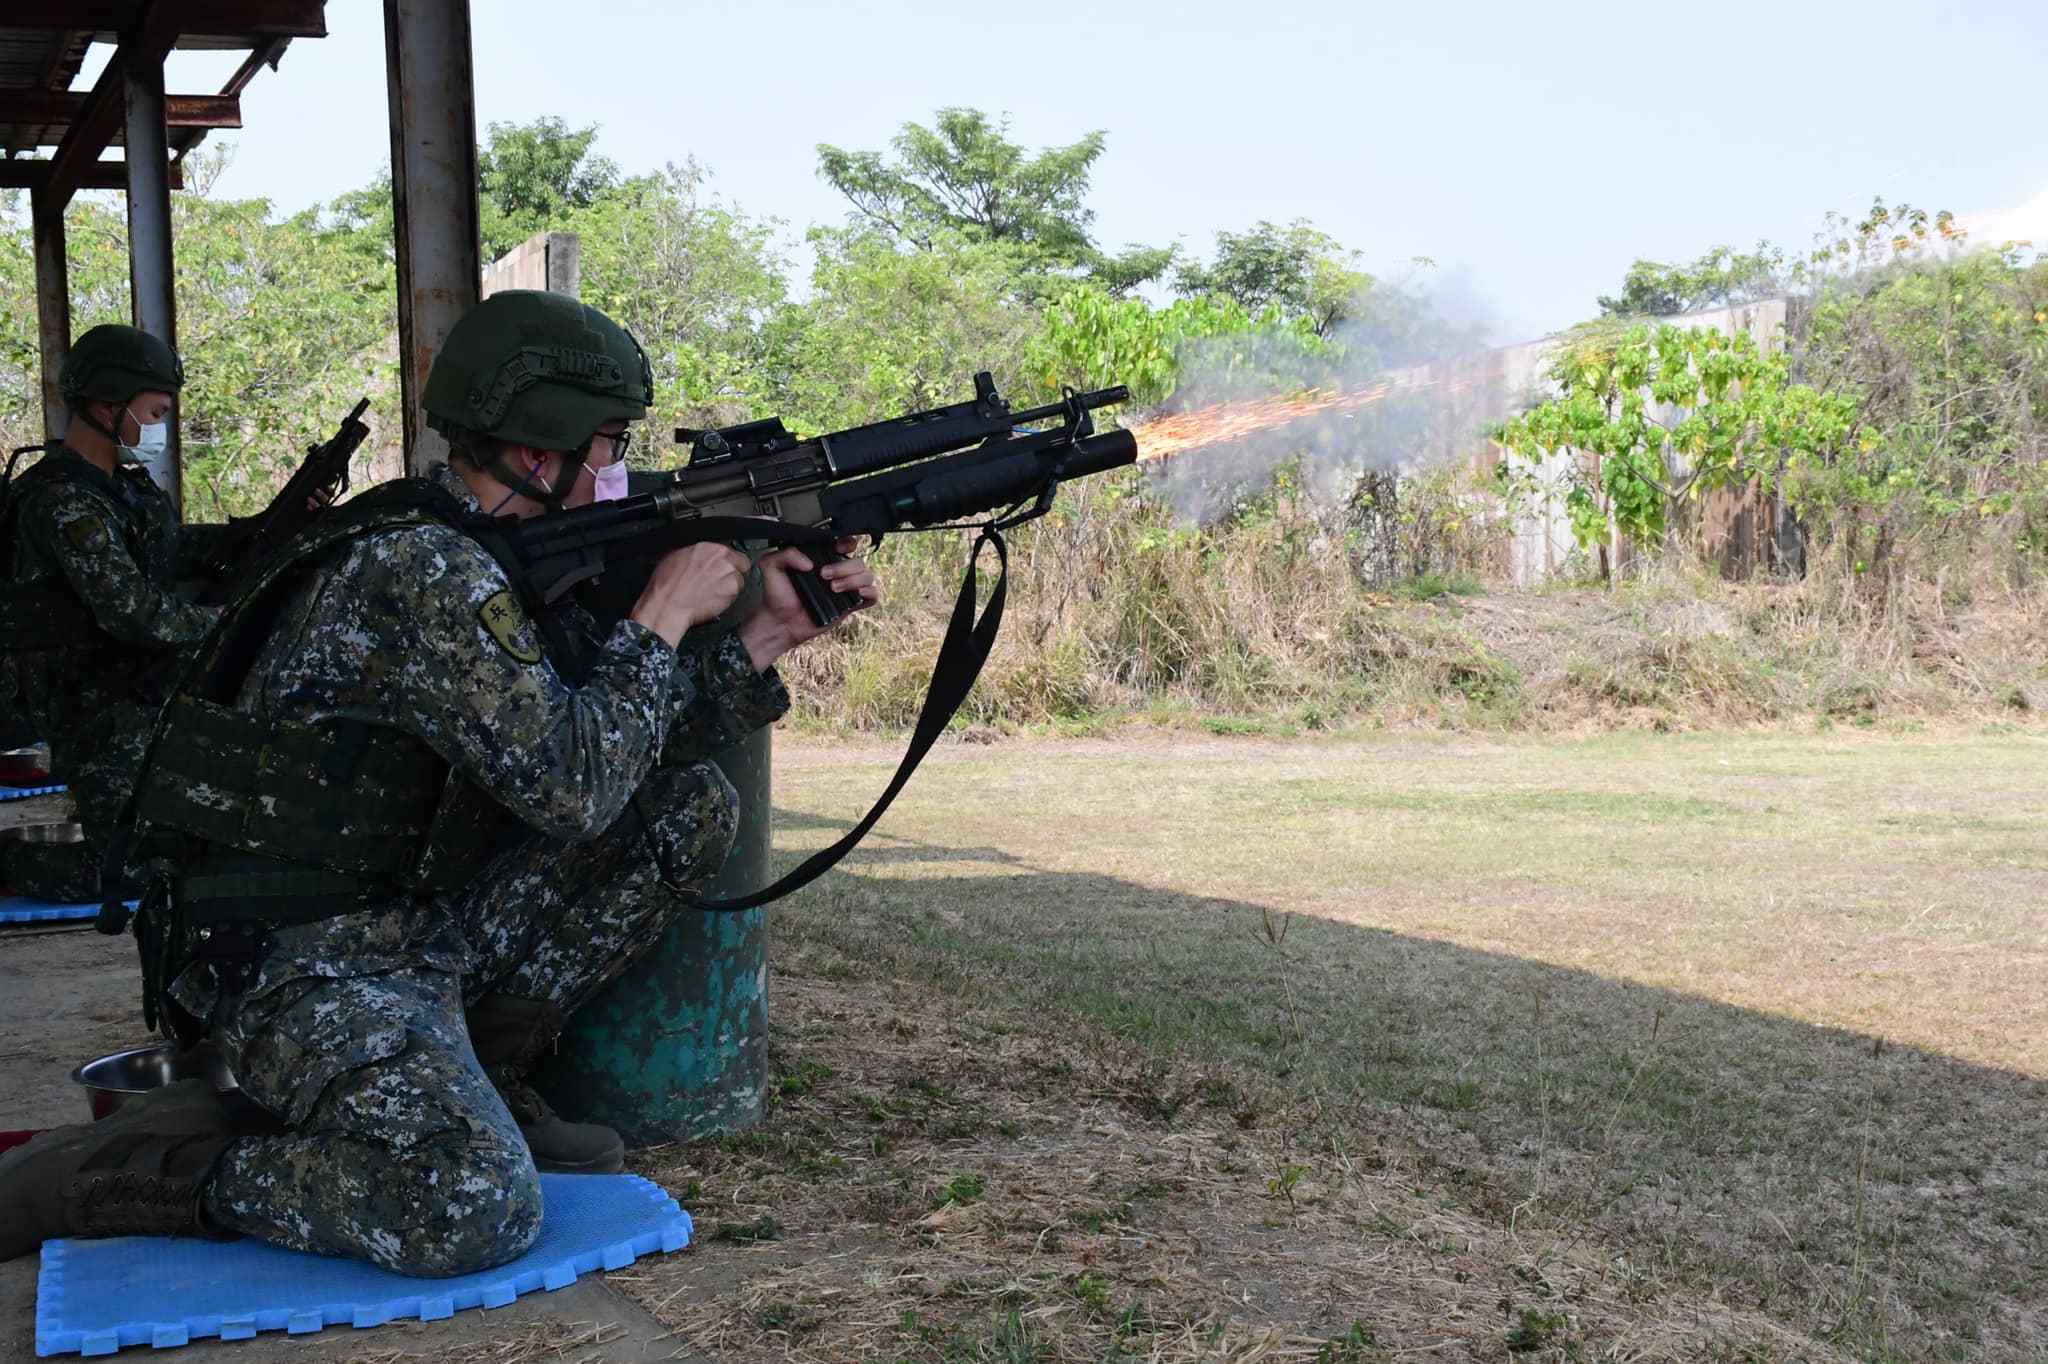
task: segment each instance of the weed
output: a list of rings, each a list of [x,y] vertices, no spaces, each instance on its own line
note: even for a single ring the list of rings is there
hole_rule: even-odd
[[[1344,1333],[1325,1342],[1314,1356],[1315,1364],[1365,1364],[1386,1357],[1377,1348],[1373,1330],[1361,1321],[1355,1319]]]
[[[962,1174],[954,1177],[942,1190],[934,1206],[940,1207],[970,1204],[980,1199],[986,1193],[983,1177],[975,1174]]]
[[[1432,570],[1395,584],[1394,591],[1396,595],[1411,601],[1428,602],[1447,596],[1468,597],[1480,595],[1484,589],[1478,578],[1470,574],[1456,574],[1447,576]]]
[[[794,1069],[779,1076],[776,1081],[779,1092],[786,1097],[800,1097],[809,1094],[833,1073],[830,1067],[817,1062],[806,1060],[798,1063]]]
[[[1507,1331],[1505,1343],[1511,1353],[1526,1353],[1541,1350],[1563,1343],[1559,1338],[1569,1327],[1569,1317],[1562,1312],[1548,1312],[1535,1308],[1522,1308],[1516,1323]]]
[[[766,1213],[748,1222],[719,1222],[713,1232],[711,1240],[739,1245],[782,1240],[783,1232],[775,1218]]]
[[[1268,1196],[1285,1200],[1291,1210],[1295,1210],[1295,1189],[1310,1172],[1309,1167],[1290,1163],[1282,1165],[1276,1174],[1267,1180]]]

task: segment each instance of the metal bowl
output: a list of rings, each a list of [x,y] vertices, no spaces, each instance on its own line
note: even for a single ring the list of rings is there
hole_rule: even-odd
[[[72,1079],[85,1088],[93,1121],[106,1117],[124,1103],[142,1093],[183,1079],[202,1078],[211,1082],[231,1116],[239,1123],[268,1117],[261,1108],[243,1094],[226,1063],[213,1047],[203,1044],[188,1051],[180,1051],[173,1044],[163,1043],[118,1052],[83,1064],[72,1071]]]
[[[74,821],[57,823],[24,825],[0,832],[0,837],[9,836],[22,842],[39,843],[77,844],[84,841],[82,826]]]

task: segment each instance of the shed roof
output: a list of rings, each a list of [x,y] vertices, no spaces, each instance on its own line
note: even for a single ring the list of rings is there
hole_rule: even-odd
[[[102,100],[117,101],[119,74],[113,62],[92,91],[71,90],[93,42],[121,45],[159,59],[166,50],[246,50],[249,55],[219,93],[166,95],[166,120],[174,162],[213,129],[241,127],[239,95],[262,66],[275,67],[292,39],[325,37],[324,0],[10,0],[0,27],[0,185],[27,185],[50,172],[37,162],[41,153],[59,161],[67,137],[95,143],[76,166],[77,188],[120,184],[119,162],[97,162],[101,148],[123,143],[123,119],[109,116]]]

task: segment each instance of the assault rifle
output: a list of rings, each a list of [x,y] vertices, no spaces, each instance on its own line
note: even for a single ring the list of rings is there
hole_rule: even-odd
[[[1013,412],[986,372],[975,375],[975,399],[829,434],[799,440],[776,417],[715,430],[677,429],[676,439],[691,445],[691,460],[649,492],[520,522],[502,521],[500,535],[525,568],[528,591],[547,604],[616,566],[649,561],[679,546],[710,540],[802,545],[820,564],[837,557],[831,542],[848,536],[879,540],[898,530],[934,529],[982,519],[997,534],[1049,511],[1060,483],[1130,464],[1136,459],[1136,442],[1126,430],[1095,434],[1092,412],[1129,399],[1125,386],[1068,395],[1042,407]],[[815,570],[795,577],[811,619],[826,626],[860,604],[858,595],[834,593]]]
[[[715,430],[677,430],[692,447],[691,461],[644,494],[522,521],[500,520],[491,532],[524,570],[526,591],[549,603],[615,568],[627,576],[676,547],[706,541],[799,545],[820,565],[836,557],[835,540],[964,525],[979,532],[906,754],[885,792],[849,832],[767,887],[739,898],[694,903],[700,911],[729,912],[756,908],[812,880],[850,851],[879,819],[963,702],[996,639],[1006,598],[1007,551],[1001,532],[1047,513],[1061,483],[1134,463],[1138,447],[1128,430],[1095,434],[1092,412],[1129,399],[1124,386],[1066,395],[1057,403],[1013,412],[987,373],[979,373],[973,400],[801,440],[774,418]],[[859,595],[836,593],[816,571],[792,576],[811,619],[824,626],[862,604]],[[1001,571],[978,618],[976,569],[984,546],[993,546]],[[607,591],[623,611],[631,594]]]
[[[349,488],[349,461],[370,431],[362,419],[371,399],[364,397],[345,418],[332,438],[311,447],[302,463],[264,511],[253,517],[238,519],[226,526],[201,563],[202,574],[211,585],[203,600],[222,600],[231,593],[245,572],[314,521],[325,508]]]

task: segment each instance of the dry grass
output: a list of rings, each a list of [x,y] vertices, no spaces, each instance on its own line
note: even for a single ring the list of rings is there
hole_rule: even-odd
[[[615,1356],[604,1347],[627,1338],[627,1331],[613,1323],[545,1320],[492,1329],[487,1339],[455,1344],[436,1339],[431,1327],[416,1328],[423,1339],[419,1344],[382,1344],[347,1356],[341,1364],[602,1364]],[[401,1324],[378,1328],[379,1337],[408,1329]]]
[[[698,1219],[699,1248],[637,1269],[622,1284],[698,1350],[720,1359],[1106,1360],[1687,1359],[1830,1359],[1838,1356],[1752,1312],[1651,1294],[1630,1260],[1553,1230],[1518,1230],[1504,1205],[1486,1216],[1442,1195],[1448,1175],[1427,1153],[1372,1138],[1349,1144],[1308,1105],[1268,1108],[1278,1093],[1227,1068],[1152,1063],[1042,1031],[1004,1007],[975,1007],[911,986],[850,988],[786,972],[778,978],[774,1053],[784,1089],[762,1129],[726,1142],[647,1153],[643,1171],[687,1195]]]
[[[2024,1359],[2048,1333],[2048,1006],[2039,989],[2048,879],[2047,742],[2035,732],[1888,736],[1616,735],[1569,743],[1418,736],[1365,742],[1156,738],[944,746],[851,866],[777,911],[777,1046],[788,1099],[757,1138],[662,1155],[658,1170],[697,1210],[715,1262],[746,1269],[726,1291],[679,1279],[663,1312],[741,1358],[1170,1358],[1172,1350],[1333,1352],[1357,1320],[1380,1356],[1448,1340],[1439,1357],[1503,1357],[1522,1322],[1561,1333],[1548,1358]],[[787,854],[819,841],[884,780],[890,745],[785,742],[777,766]],[[1114,1325],[1137,1298],[1165,1325],[1122,1340]],[[788,1239],[743,1247],[729,1241],[766,1215]],[[984,1192],[942,1209],[942,1191],[971,1174]]]
[[[1360,577],[1353,539],[1329,517],[1286,502],[1210,532],[1177,529],[1157,503],[1097,479],[1065,493],[1055,518],[1017,534],[1006,632],[966,710],[970,722],[1001,727],[1093,725],[1134,716],[1179,723],[1225,719],[1306,730],[1384,725],[1481,730],[1571,731],[1602,725],[1688,730],[1736,723],[2021,715],[2048,704],[2048,587],[1983,571],[1869,583],[1828,568],[1803,583],[1736,583],[1669,561],[1614,589],[1479,590],[1478,578],[1435,575],[1375,590]],[[893,541],[880,554],[890,605],[788,661],[804,722],[848,730],[904,726],[915,713],[964,559],[964,542],[945,536]]]

